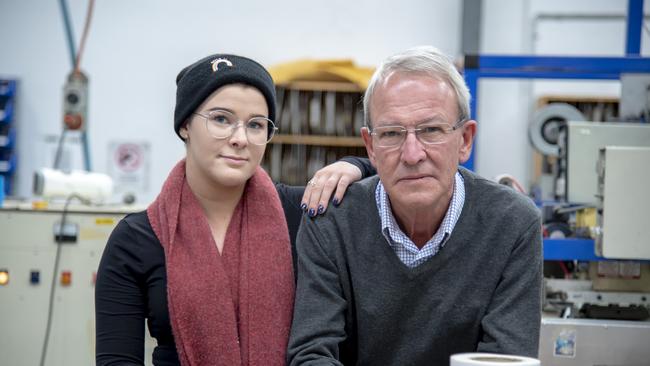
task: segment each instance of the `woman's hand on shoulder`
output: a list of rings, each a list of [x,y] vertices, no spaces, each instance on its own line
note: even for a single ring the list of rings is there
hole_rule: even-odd
[[[323,168],[317,171],[312,179],[308,183],[305,188],[301,203],[302,208],[311,218],[323,213],[326,211],[331,198],[331,202],[336,206],[340,204],[349,185],[361,179],[363,174],[358,167],[353,164],[343,161],[338,161]]]

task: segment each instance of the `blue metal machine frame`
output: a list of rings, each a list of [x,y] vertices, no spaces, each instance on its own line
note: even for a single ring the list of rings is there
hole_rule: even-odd
[[[601,80],[619,80],[622,73],[650,73],[650,58],[640,57],[641,39],[641,31],[643,15],[643,0],[628,0],[628,7],[626,49],[626,56],[620,57],[567,57],[533,56],[528,55],[518,56],[490,55],[465,56],[464,76],[471,95],[471,118],[476,120],[477,102],[479,94],[478,81],[482,78],[517,79],[566,79]],[[589,239],[569,239],[555,240],[545,239],[544,244],[544,259],[549,260],[604,260],[604,258],[596,256],[594,250],[594,241]],[[474,170],[474,153],[472,153],[469,160],[463,165],[469,169]]]

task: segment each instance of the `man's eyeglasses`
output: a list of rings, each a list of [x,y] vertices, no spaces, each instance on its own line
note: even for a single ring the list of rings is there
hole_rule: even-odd
[[[417,139],[422,143],[428,145],[440,144],[446,141],[447,136],[462,126],[468,120],[462,119],[452,126],[451,124],[434,121],[430,121],[419,124],[410,130],[402,126],[382,126],[373,128],[370,133],[373,136],[379,147],[399,147],[404,142],[409,131],[413,131]]]
[[[234,132],[240,125],[239,119],[232,112],[217,109],[208,111],[203,113],[195,112],[193,113],[205,119],[206,128],[209,134],[216,139],[226,139],[232,136]],[[248,142],[255,145],[264,145],[270,141],[274,135],[277,129],[274,124],[270,119],[263,117],[254,117],[245,122],[241,121],[241,125],[243,125]]]

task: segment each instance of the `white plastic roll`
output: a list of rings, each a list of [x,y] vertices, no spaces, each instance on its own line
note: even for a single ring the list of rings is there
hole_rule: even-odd
[[[35,172],[34,183],[34,193],[47,199],[52,198],[66,198],[73,194],[80,196],[90,201],[99,203],[104,202],[110,199],[113,192],[113,181],[108,175],[100,173],[91,173],[83,171],[73,171],[70,173],[65,173],[61,171],[45,168]]]
[[[531,358],[520,356],[507,355],[484,353],[464,353],[460,354],[451,355],[450,362],[450,366],[540,366],[541,364],[539,360]]]

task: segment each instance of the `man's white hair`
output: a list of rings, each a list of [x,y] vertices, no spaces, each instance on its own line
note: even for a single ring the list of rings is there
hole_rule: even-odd
[[[431,46],[419,46],[391,56],[384,60],[374,73],[364,96],[363,102],[365,123],[367,127],[371,128],[370,104],[376,87],[381,83],[390,75],[394,73],[408,73],[421,74],[447,83],[454,91],[457,98],[459,121],[464,121],[470,119],[470,93],[464,79],[457,70],[450,57],[440,51],[436,48]]]

